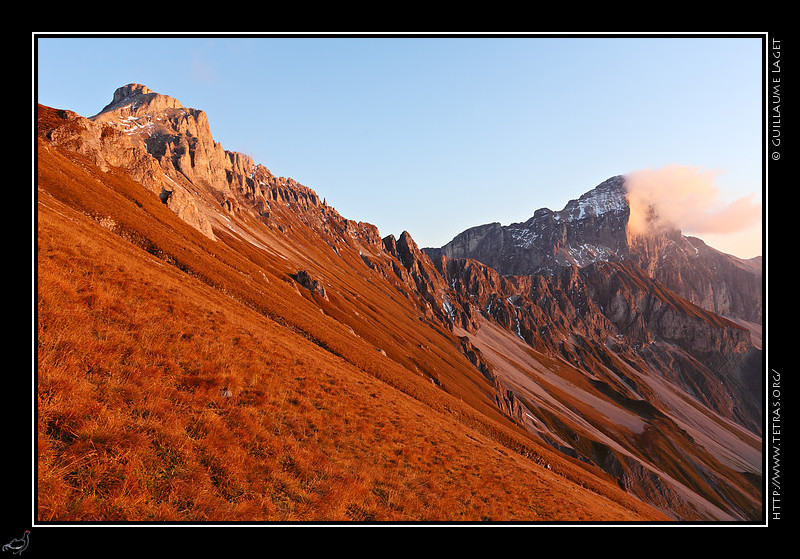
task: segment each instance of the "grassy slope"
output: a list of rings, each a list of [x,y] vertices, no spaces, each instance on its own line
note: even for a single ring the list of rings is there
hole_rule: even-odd
[[[352,336],[278,274],[277,262],[258,261],[262,254],[245,258],[220,243],[212,244],[178,221],[154,196],[121,175],[100,173],[85,162],[47,149],[39,153],[37,230],[37,519],[42,520],[504,520],[614,520],[664,518],[616,488],[610,481],[539,447],[490,408],[488,395],[472,380],[456,383],[458,365],[448,371],[452,396],[374,350],[374,342]],[[230,389],[232,398],[222,398],[221,389]],[[394,348],[412,346],[408,341],[394,343]],[[411,355],[426,367],[422,355]],[[402,313],[399,302],[390,312]]]

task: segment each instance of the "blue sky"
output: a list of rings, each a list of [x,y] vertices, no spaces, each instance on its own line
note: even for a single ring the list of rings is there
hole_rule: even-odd
[[[751,194],[760,202],[762,190],[762,38],[536,37],[430,37],[286,38],[244,36],[234,37],[38,37],[35,94],[39,103],[92,116],[110,102],[115,88],[137,82],[208,114],[212,134],[227,150],[244,152],[279,176],[290,177],[311,188],[347,218],[374,223],[383,236],[408,230],[420,246],[441,246],[467,227],[496,221],[505,224],[527,220],[541,206],[557,210],[612,175],[677,164],[716,173],[715,185],[726,202]],[[761,253],[760,227],[739,237],[700,235],[714,247],[748,258]]]

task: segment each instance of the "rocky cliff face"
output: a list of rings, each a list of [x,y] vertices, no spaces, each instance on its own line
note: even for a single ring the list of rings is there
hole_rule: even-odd
[[[116,89],[112,102],[89,120],[109,125],[129,136],[134,144],[145,147],[150,154],[155,157],[164,169],[182,174],[190,181],[204,183],[218,191],[228,193],[236,184],[241,185],[244,177],[253,172],[255,167],[252,159],[241,154],[227,151],[212,138],[206,114],[201,110],[185,108],[180,102],[168,96],[155,93],[148,88],[138,84],[130,84]]]
[[[439,249],[425,248],[427,252],[434,256],[441,254],[450,258],[471,258],[482,262],[506,275],[530,275],[552,272],[562,267],[572,265],[582,266],[598,260],[606,260],[614,255],[624,255],[627,251],[627,238],[625,232],[629,210],[625,198],[622,177],[613,177],[577,199],[569,202],[562,211],[555,212],[545,208],[536,211],[528,221],[504,226],[494,223],[471,228],[458,235],[449,243]]]
[[[721,315],[759,324],[763,321],[763,282],[761,257],[745,260],[718,251],[708,246],[700,239],[684,236],[676,231],[668,234],[650,237],[631,237],[629,241],[630,258],[637,262],[648,275],[690,301],[706,309]]]
[[[439,257],[437,266],[454,290],[452,324],[471,332],[478,332],[482,317],[502,327],[536,350],[560,356],[584,370],[608,369],[608,364],[620,357],[639,370],[663,370],[677,385],[694,394],[716,412],[757,432],[761,430],[760,351],[752,343],[748,330],[733,322],[689,302],[649,277],[634,263],[622,261],[593,263],[582,268],[567,267],[549,275],[521,276],[504,276],[477,261]],[[730,405],[731,400],[739,403],[734,409]]]

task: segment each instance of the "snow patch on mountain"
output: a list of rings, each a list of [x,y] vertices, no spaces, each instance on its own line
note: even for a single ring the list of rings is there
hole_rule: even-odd
[[[599,245],[593,245],[585,243],[575,247],[567,247],[566,251],[571,259],[580,267],[582,267],[596,262],[607,261],[612,257],[617,256],[617,252],[605,246]]]
[[[523,248],[530,248],[536,241],[539,236],[537,232],[529,228],[523,228],[510,228],[509,231],[514,242],[514,245]]]

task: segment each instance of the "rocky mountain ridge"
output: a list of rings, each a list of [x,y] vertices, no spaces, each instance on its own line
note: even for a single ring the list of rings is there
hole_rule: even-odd
[[[450,258],[470,258],[480,261],[506,275],[531,275],[552,273],[566,266],[582,267],[598,262],[622,259],[635,262],[652,277],[684,298],[716,313],[757,323],[762,321],[761,265],[759,257],[746,261],[715,250],[699,239],[682,235],[677,229],[650,235],[632,234],[627,227],[630,210],[626,197],[625,176],[614,176],[601,183],[577,199],[569,201],[561,211],[555,212],[547,208],[538,209],[528,221],[504,226],[496,222],[467,229],[441,248],[424,248],[432,256],[444,255]]]
[[[748,331],[721,313],[756,322],[760,316],[760,298],[753,302],[753,264],[737,262],[682,236],[640,241],[626,236],[627,207],[622,177],[611,178],[558,212],[539,210],[526,223],[503,227],[497,223],[468,230],[441,249],[420,249],[408,232],[382,237],[373,225],[346,219],[310,188],[272,173],[245,155],[227,151],[212,139],[206,115],[136,83],[117,89],[110,104],[89,120],[68,111],[39,110],[40,149],[64,149],[81,154],[105,172],[124,172],[146,187],[161,203],[212,242],[274,263],[274,277],[283,277],[327,319],[363,343],[379,337],[374,332],[392,333],[394,319],[377,310],[389,302],[413,309],[419,323],[442,329],[441,344],[454,347],[471,365],[475,376],[470,378],[512,422],[557,451],[611,474],[624,489],[678,518],[751,518],[760,514],[750,478],[761,473],[753,450],[761,432],[760,349],[752,345]],[[465,381],[451,358],[432,361],[430,341],[418,341],[415,333],[393,333],[374,348],[410,373],[424,376],[442,391],[472,397],[457,386]],[[709,250],[717,268],[705,276],[690,266]],[[741,272],[740,279],[717,281],[725,270]],[[702,472],[700,480],[685,473],[687,468]],[[684,294],[668,285],[690,286]],[[332,342],[318,342],[334,352]]]

